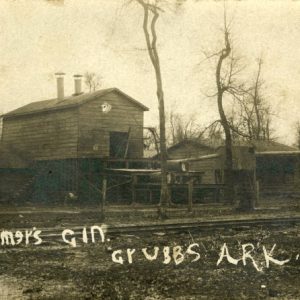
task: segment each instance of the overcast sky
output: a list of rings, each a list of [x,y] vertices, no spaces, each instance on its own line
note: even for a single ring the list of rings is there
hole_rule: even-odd
[[[0,112],[6,112],[31,102],[56,97],[55,72],[62,71],[66,73],[65,82],[65,96],[73,93],[73,74],[89,71],[99,73],[103,78],[103,88],[117,87],[143,103],[151,109],[146,115],[146,123],[153,125],[157,118],[157,104],[154,73],[147,53],[142,28],[143,13],[140,7],[133,3],[124,6],[124,0],[78,0],[52,1],[54,5],[42,0],[0,0],[0,7],[0,88]],[[242,57],[251,79],[257,57],[263,56],[263,76],[266,83],[266,96],[276,113],[274,124],[280,142],[293,143],[295,122],[300,119],[300,104],[299,100],[300,88],[300,1],[243,1],[227,2],[228,16],[232,21],[232,35],[235,51]],[[174,9],[170,0],[170,5],[160,17],[157,27],[159,52],[161,63],[167,110],[174,109],[188,114],[196,114],[197,120],[200,124],[205,124],[217,118],[216,99],[206,98],[206,94],[214,89],[213,62],[204,61],[203,51],[214,52],[219,48],[222,37],[221,29],[222,25],[223,2],[187,0],[178,11]]]

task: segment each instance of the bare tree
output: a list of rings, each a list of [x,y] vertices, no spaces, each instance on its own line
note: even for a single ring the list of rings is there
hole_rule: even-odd
[[[84,81],[86,86],[89,90],[89,92],[93,92],[97,90],[101,85],[101,76],[96,74],[97,73],[91,72],[86,72],[84,75]]]
[[[143,24],[143,29],[148,53],[155,72],[156,82],[156,91],[159,107],[160,150],[161,170],[161,191],[159,207],[158,211],[160,217],[166,217],[166,208],[170,201],[170,195],[168,187],[167,174],[167,157],[166,138],[165,119],[164,96],[162,79],[161,72],[160,62],[158,53],[157,48],[157,41],[156,24],[158,19],[160,15],[161,10],[158,6],[156,0],[153,4],[145,0],[135,0],[140,4],[143,9],[144,13]]]
[[[254,128],[254,135],[257,140],[260,138],[261,132],[262,131],[261,116],[259,109],[261,102],[260,92],[261,82],[260,78],[261,74],[262,61],[261,57],[258,62],[258,69],[256,78],[254,86],[254,92],[252,96],[253,102],[253,106],[255,114],[256,120],[256,128]]]
[[[233,104],[237,101],[242,104],[245,104],[242,100],[246,99],[246,95],[249,94],[250,90],[241,80],[243,77],[241,73],[246,68],[241,62],[241,58],[233,51],[232,42],[230,35],[230,28],[226,18],[226,10],[224,6],[224,28],[222,33],[223,35],[223,46],[220,51],[206,57],[210,59],[217,57],[216,63],[215,76],[217,90],[215,94],[209,97],[216,97],[220,120],[215,121],[210,127],[209,135],[215,134],[219,137],[221,133],[220,128],[220,123],[225,139],[225,153],[224,176],[224,182],[226,186],[226,190],[225,197],[227,201],[233,203],[235,199],[234,186],[233,153],[233,140],[241,137],[245,138],[249,138],[248,133],[242,130],[243,126],[247,126],[244,119],[244,114],[241,110],[237,111],[234,104],[231,107],[231,112],[226,109],[225,111],[225,100],[233,102]],[[247,206],[246,202],[240,202],[240,207]]]
[[[253,88],[254,92],[250,94],[250,99],[252,103],[254,110],[256,122],[254,120],[251,122],[252,126],[252,133],[253,137],[257,140],[271,140],[271,131],[270,127],[271,119],[272,114],[270,105],[267,104],[263,94],[263,90],[264,82],[261,77],[262,67],[263,62],[261,57],[258,60],[258,68],[255,83]]]
[[[232,119],[231,123],[232,129],[236,132],[238,132],[236,136],[238,138],[242,137],[251,140],[270,140],[274,139],[273,134],[271,127],[272,116],[273,114],[270,106],[267,102],[264,96],[264,82],[261,77],[262,67],[263,62],[261,57],[258,60],[258,69],[253,82],[244,93],[235,96],[235,100],[237,100],[239,109],[238,111],[236,110],[232,115]],[[238,128],[238,131],[234,130]]]
[[[220,117],[220,121],[224,131],[225,137],[225,172],[224,176],[227,189],[227,194],[226,196],[227,200],[233,201],[234,196],[233,179],[233,166],[232,143],[232,137],[230,125],[226,116],[224,109],[223,103],[224,93],[230,91],[230,86],[232,82],[233,72],[233,56],[231,60],[230,69],[228,75],[222,76],[222,71],[223,63],[230,58],[230,54],[232,50],[229,37],[229,29],[226,20],[226,13],[224,10],[224,45],[223,49],[219,52],[218,57],[215,76],[216,76],[217,96],[217,101],[218,109]]]
[[[167,138],[168,142],[169,145],[173,145],[185,140],[196,138],[200,135],[201,130],[199,125],[196,123],[196,119],[195,115],[190,115],[186,117],[181,113],[171,110],[168,115],[167,121],[169,126],[169,138]]]
[[[159,136],[157,132],[158,131],[156,127],[145,127],[143,128],[147,130],[144,134],[144,149],[150,150],[153,148],[155,149],[156,153],[156,155],[160,156],[159,139],[160,141]]]

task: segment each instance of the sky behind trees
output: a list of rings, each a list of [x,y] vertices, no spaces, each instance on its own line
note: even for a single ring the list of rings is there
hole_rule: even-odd
[[[66,73],[65,82],[65,95],[71,95],[73,91],[73,75],[89,71],[99,73],[102,78],[103,88],[118,87],[150,108],[150,112],[146,114],[146,125],[157,123],[158,115],[154,73],[146,51],[142,27],[143,12],[138,5],[121,0],[86,0],[66,1],[2,0],[0,4],[0,73],[0,111],[5,112],[34,101],[52,98],[56,96],[55,72],[62,71]],[[275,113],[273,125],[279,141],[292,144],[295,140],[295,123],[299,120],[300,110],[299,94],[300,90],[300,2],[296,1],[226,1],[228,17],[232,22],[231,28],[234,50],[242,59],[245,69],[242,76],[245,81],[253,78],[258,57],[263,56],[262,76],[266,84],[265,95],[272,106]],[[176,1],[170,0],[157,25],[159,50],[167,110],[173,109],[187,114],[196,114],[197,121],[204,126],[218,117],[215,99],[205,96],[214,92],[215,84],[213,60],[206,60],[204,53],[214,53],[219,49],[222,42],[223,2],[186,0],[178,9],[172,4]]]

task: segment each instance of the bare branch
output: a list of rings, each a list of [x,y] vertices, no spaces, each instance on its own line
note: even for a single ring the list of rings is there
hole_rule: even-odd
[[[221,122],[221,120],[216,120],[214,121],[206,127],[199,133],[198,138],[201,138],[207,130],[214,126],[214,125],[218,123],[220,124]]]
[[[84,75],[84,80],[85,84],[89,90],[89,92],[93,92],[97,90],[101,85],[101,81],[102,77],[93,72],[86,72]]]
[[[247,138],[252,139],[252,136],[244,133],[240,131],[235,127],[231,124],[229,122],[229,126],[232,131],[243,137]]]

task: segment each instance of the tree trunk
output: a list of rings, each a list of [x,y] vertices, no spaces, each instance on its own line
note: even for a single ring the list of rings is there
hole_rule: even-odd
[[[157,95],[159,107],[159,117],[160,139],[160,149],[161,171],[161,189],[160,202],[158,207],[158,211],[159,217],[165,218],[166,216],[167,206],[170,202],[170,195],[168,187],[167,176],[167,154],[166,141],[165,118],[164,97],[160,64],[156,43],[157,39],[156,28],[155,29],[157,18],[158,20],[159,15],[157,7],[144,2],[143,0],[137,0],[138,3],[143,7],[144,11],[143,29],[146,41],[147,48],[149,56],[153,66],[155,73],[157,88]],[[149,12],[153,13],[153,17],[150,24],[150,27],[152,38],[148,29],[149,21]]]
[[[232,138],[231,133],[230,126],[226,117],[223,106],[223,95],[227,87],[222,86],[221,74],[222,66],[223,61],[230,55],[231,49],[228,36],[229,34],[226,28],[224,33],[225,37],[225,48],[222,50],[218,60],[216,71],[217,96],[218,108],[222,126],[224,130],[225,136],[225,162],[224,179],[226,187],[226,191],[225,198],[227,202],[234,203],[234,190],[233,169],[232,146]]]
[[[166,138],[165,121],[165,117],[164,100],[162,87],[161,82],[161,80],[157,81],[159,82],[157,90],[157,95],[159,103],[160,133],[160,150],[161,172],[161,191],[159,207],[159,215],[162,217],[166,217],[166,207],[170,202],[170,196],[167,179],[167,157]],[[157,77],[160,78],[160,76]]]
[[[232,204],[233,202],[234,204],[234,188],[233,167],[233,163],[232,144],[232,140],[230,128],[225,114],[224,111],[222,102],[223,98],[223,92],[218,93],[218,108],[221,120],[221,123],[223,127],[225,134],[225,162],[224,179],[224,183],[226,186],[225,200]]]
[[[260,58],[258,65],[258,70],[255,84],[254,97],[253,96],[254,103],[253,101],[255,112],[257,125],[256,128],[256,140],[259,140],[261,137],[261,118],[259,110],[259,85],[261,69],[262,61]]]

